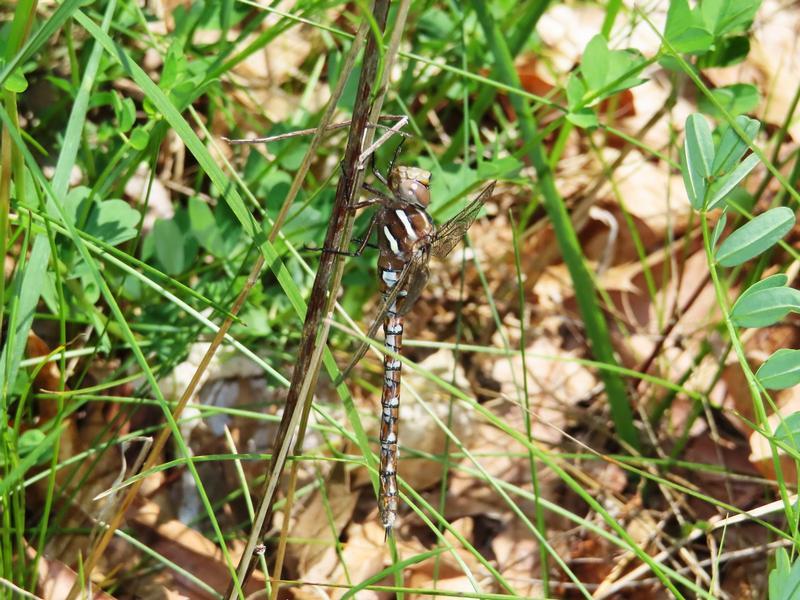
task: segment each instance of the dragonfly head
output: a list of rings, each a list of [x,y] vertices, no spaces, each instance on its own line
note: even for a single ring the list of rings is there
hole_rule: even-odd
[[[402,201],[419,207],[426,210],[430,201],[430,194],[429,187],[431,175],[429,171],[414,167],[397,166],[391,171],[389,179],[389,187],[396,197]]]

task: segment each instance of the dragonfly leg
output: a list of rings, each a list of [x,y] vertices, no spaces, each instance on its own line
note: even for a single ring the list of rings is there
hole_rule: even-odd
[[[376,216],[373,216],[370,220],[367,230],[363,238],[359,240],[352,240],[359,243],[359,246],[356,251],[352,252],[328,248],[322,247],[316,247],[304,246],[304,249],[310,251],[317,251],[351,257],[359,257],[368,245],[376,220]]]
[[[373,215],[370,221],[366,232],[357,250],[358,255],[362,254],[364,250],[367,246],[373,230],[377,219],[377,215]]]
[[[401,139],[396,148],[389,166],[389,173],[391,173],[394,168],[397,157],[405,141],[405,137],[401,137]],[[385,181],[384,179],[384,183],[386,183]]]
[[[364,183],[363,188],[375,196],[369,200],[357,203],[354,206],[362,207],[360,205],[368,206],[369,205],[379,203],[389,203],[394,202],[394,198],[386,194],[368,183]]]
[[[370,248],[375,249],[379,249],[379,246],[377,244],[369,242],[367,238],[353,238],[352,242],[359,244],[364,244],[364,246]],[[365,239],[367,240],[365,244]]]
[[[343,256],[354,257],[359,257],[361,254],[361,250],[352,252],[322,247],[316,247],[304,245],[302,250],[313,252],[318,252],[334,254]]]
[[[388,187],[388,182],[385,176],[377,169],[376,164],[375,153],[373,153],[371,157],[371,169],[373,174],[377,180],[381,182],[384,186]]]

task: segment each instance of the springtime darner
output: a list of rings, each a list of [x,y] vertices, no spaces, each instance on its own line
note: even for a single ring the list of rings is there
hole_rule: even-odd
[[[354,209],[379,205],[357,254],[366,246],[373,228],[377,227],[379,255],[378,264],[379,284],[383,298],[381,310],[367,333],[367,337],[373,338],[382,321],[385,337],[385,346],[389,352],[384,355],[384,380],[381,399],[382,411],[380,433],[380,490],[379,503],[381,519],[388,536],[396,520],[399,500],[396,477],[398,453],[398,423],[401,361],[396,357],[401,348],[403,329],[403,315],[409,312],[420,295],[428,279],[428,263],[431,256],[445,258],[460,241],[493,191],[495,182],[491,183],[457,215],[437,229],[427,211],[430,199],[430,172],[417,168],[398,166],[390,170],[388,181],[375,170],[375,176],[390,190],[388,195],[373,187],[365,185],[366,189],[373,194],[372,198],[354,205]],[[370,344],[363,343],[343,373],[343,378],[363,356]]]

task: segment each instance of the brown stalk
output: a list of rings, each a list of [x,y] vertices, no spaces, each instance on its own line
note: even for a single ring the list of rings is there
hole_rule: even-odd
[[[264,143],[271,143],[300,136],[316,134],[320,129],[319,125],[318,127],[304,129],[271,136],[255,138],[228,138],[222,135],[221,139],[232,145],[248,145]],[[325,133],[350,127],[353,120],[349,119],[344,121],[329,125],[324,128]],[[382,115],[380,119],[397,121],[407,118],[401,115]],[[343,87],[351,68],[344,68],[338,84]],[[335,108],[336,103],[331,101],[335,98],[338,99],[341,95],[341,89],[338,94],[334,93],[329,104]],[[390,127],[383,125],[369,123],[368,127],[388,129]],[[362,41],[354,40],[352,48],[360,48],[363,42]],[[412,135],[404,132],[398,132],[398,134],[408,137]]]
[[[223,340],[259,275],[265,262],[264,255],[260,254],[249,274],[247,282],[236,299],[233,306],[225,320],[219,329],[187,387],[184,391],[173,413],[173,418],[179,419],[186,405],[195,392],[201,377]],[[143,478],[132,483],[96,544],[90,550],[82,570],[83,577],[77,578],[66,600],[75,600],[80,592],[81,588],[86,586],[89,576],[103,554],[139,491],[145,479]],[[171,429],[165,428],[160,432],[140,472],[146,472],[154,468],[171,434]],[[309,150],[309,156],[313,154],[333,114],[333,110],[328,110],[324,116]],[[307,156],[296,177],[296,181],[302,181],[310,163]],[[287,196],[287,201],[284,206],[287,210],[300,185],[293,185],[290,191],[295,193]],[[277,235],[281,221],[274,224],[269,238],[272,242]],[[341,88],[344,84],[349,70],[343,70]],[[344,68],[352,68],[353,59],[348,61]],[[335,102],[330,103],[335,107]]]
[[[409,8],[410,0],[402,0],[394,24],[392,35],[384,61],[384,66],[377,95],[371,111],[367,127],[371,127],[379,118],[397,118],[392,116],[380,116],[383,101],[387,88],[389,75],[397,55]],[[289,477],[289,483],[285,502],[284,515],[273,572],[273,581],[280,581],[293,503],[299,465],[297,461],[291,463]],[[395,127],[386,132],[383,137],[367,148],[364,148],[373,132],[368,131],[357,166],[357,171],[360,172],[366,162],[366,156],[371,153],[392,134],[407,135],[395,128],[404,126],[407,121],[407,117],[400,117]],[[310,397],[305,404],[293,453],[298,454],[302,452],[303,441],[311,406]],[[324,314],[330,317],[335,303],[335,294],[329,298]],[[342,271],[340,267],[334,275],[333,289],[338,289]],[[279,585],[273,585],[269,600],[276,600],[279,589]],[[325,325],[326,337],[329,325]],[[352,227],[352,219],[348,226]]]
[[[281,446],[272,455],[267,471],[265,486],[254,521],[253,530],[237,569],[238,580],[243,587],[256,564],[255,553],[257,542],[265,537],[270,525],[273,500],[278,481],[283,471],[289,451],[290,435],[308,413],[313,392],[316,386],[322,355],[326,343],[329,328],[324,317],[333,306],[342,271],[341,257],[334,253],[323,253],[312,289],[297,358],[284,411],[276,439],[276,445],[282,440]],[[354,192],[360,188],[363,172],[356,168],[368,130],[367,125],[374,110],[381,108],[372,100],[377,96],[375,84],[380,58],[379,45],[383,43],[373,35],[368,37],[350,131],[342,165],[342,174],[337,187],[335,204],[324,244],[324,248],[345,249],[349,241],[353,218],[350,206]],[[381,32],[385,27],[389,4],[388,0],[375,0],[372,18]],[[226,595],[231,600],[238,594],[233,580]]]

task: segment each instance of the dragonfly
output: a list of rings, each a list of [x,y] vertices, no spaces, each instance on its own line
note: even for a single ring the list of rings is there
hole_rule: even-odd
[[[476,218],[487,199],[491,197],[496,182],[492,181],[458,214],[436,229],[429,212],[431,172],[418,168],[392,164],[388,179],[373,167],[374,176],[389,190],[388,194],[368,184],[363,185],[373,197],[350,206],[355,210],[375,205],[379,207],[370,222],[360,247],[353,255],[361,255],[373,232],[377,228],[379,256],[377,266],[382,305],[367,333],[367,338],[374,338],[379,326],[383,324],[385,353],[383,364],[384,376],[381,399],[379,498],[380,519],[388,539],[396,522],[399,506],[397,478],[398,448],[398,428],[401,376],[401,362],[397,357],[401,349],[405,315],[411,310],[423,291],[429,275],[429,261],[431,257],[444,258],[456,247]],[[364,342],[355,353],[339,380],[343,380],[369,349],[369,342]]]

